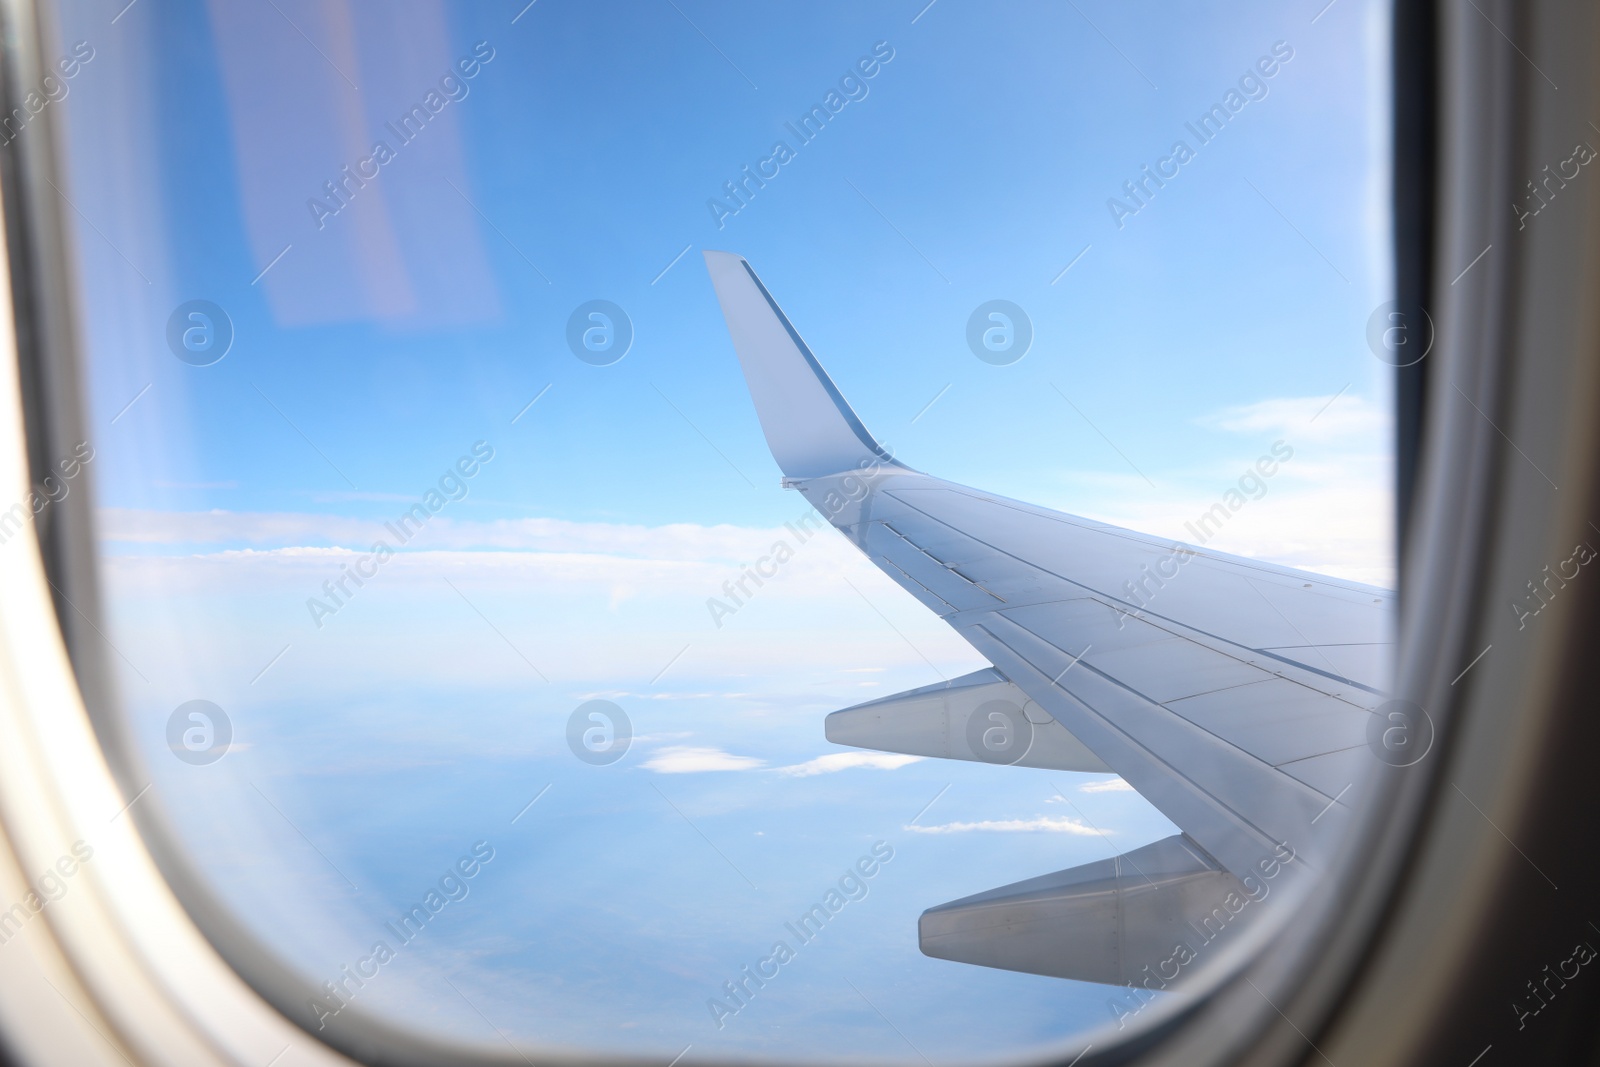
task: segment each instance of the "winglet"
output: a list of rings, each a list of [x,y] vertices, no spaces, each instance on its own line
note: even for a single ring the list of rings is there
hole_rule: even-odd
[[[727,252],[705,251],[705,260],[771,452],[787,478],[806,479],[877,465],[899,465],[870,434],[743,257]]]

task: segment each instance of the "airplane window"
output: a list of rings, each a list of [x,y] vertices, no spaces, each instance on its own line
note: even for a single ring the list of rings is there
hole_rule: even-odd
[[[1102,1049],[1160,1015],[1291,911],[1295,891],[1331,860],[1377,769],[1426,759],[1432,724],[1386,696],[1393,603],[1391,375],[1427,354],[1431,325],[1391,300],[1387,4],[1370,0],[1202,9],[1148,4],[632,3],[71,2],[54,11],[52,72],[3,139],[38,137],[41,112],[55,119],[81,304],[87,395],[82,448],[59,459],[58,494],[93,491],[101,613],[92,649],[113,680],[108,712],[131,739],[129,811],[176,842],[185,883],[255,947],[233,958],[246,976],[279,968],[278,1008],[338,1048],[375,1033],[407,1034],[496,1055],[608,1054],[667,1062],[858,1057],[912,1063]]]

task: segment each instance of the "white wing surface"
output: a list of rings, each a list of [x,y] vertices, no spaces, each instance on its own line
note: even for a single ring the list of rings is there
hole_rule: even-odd
[[[706,260],[772,453],[792,486],[899,585],[947,622],[991,663],[994,669],[836,713],[827,720],[829,739],[856,746],[1025,766],[1115,771],[1184,832],[1126,856],[976,895],[926,912],[920,925],[924,953],[992,966],[1101,981],[1129,981],[1179,922],[1194,928],[1229,891],[1249,891],[1287,866],[1311,871],[1325,861],[1343,822],[1342,792],[1374,766],[1368,730],[1385,697],[1392,592],[1164,540],[943,481],[899,464],[874,440],[746,262],[735,254],[706,252]]]

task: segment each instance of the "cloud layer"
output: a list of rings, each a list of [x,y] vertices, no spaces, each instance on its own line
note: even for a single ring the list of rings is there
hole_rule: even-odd
[[[852,769],[865,768],[891,770],[921,761],[923,757],[912,755],[858,751],[830,753],[799,764],[775,768],[779,773],[791,777],[808,777]]]
[[[737,771],[760,769],[766,765],[764,760],[754,757],[735,755],[713,747],[685,746],[667,746],[642,763],[643,768],[661,774],[676,774]]]
[[[1086,783],[1079,788],[1080,792],[1092,794],[1115,792],[1134,792],[1133,787],[1120,777],[1106,780]]]
[[[910,823],[903,828],[910,832],[924,834],[947,834],[981,832],[996,833],[1013,833],[1036,832],[1063,833],[1079,836],[1101,836],[1101,832],[1079,820],[1061,816],[1041,816],[1025,819],[959,821],[936,825],[924,826]]]

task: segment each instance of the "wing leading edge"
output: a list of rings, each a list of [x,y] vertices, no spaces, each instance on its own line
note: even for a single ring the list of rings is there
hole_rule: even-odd
[[[828,739],[860,747],[1059,769],[1111,768],[1184,832],[1123,856],[966,898],[924,913],[920,937],[924,953],[983,965],[1111,982],[1165,938],[1177,916],[1199,930],[1225,894],[1245,892],[1286,868],[1314,869],[1325,863],[1344,823],[1343,792],[1376,762],[1367,746],[1368,726],[1384,701],[1392,593],[1373,587],[1172,542],[960,486],[905,467],[874,440],[745,261],[730,253],[706,252],[706,259],[767,439],[786,480],[895,582],[948,623],[993,664],[993,670],[837,712],[828,718]]]

